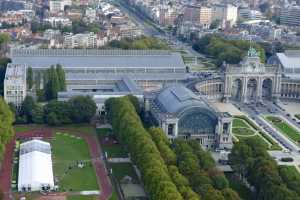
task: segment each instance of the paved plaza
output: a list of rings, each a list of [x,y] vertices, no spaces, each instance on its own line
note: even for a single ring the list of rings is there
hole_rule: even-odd
[[[281,101],[279,104],[280,106],[286,110],[286,112],[293,116],[297,114],[300,114],[300,102],[293,102]]]
[[[244,115],[244,113],[242,112],[235,106],[231,103],[214,102],[213,102],[210,103],[215,107],[221,112],[227,112],[233,116],[238,115]]]

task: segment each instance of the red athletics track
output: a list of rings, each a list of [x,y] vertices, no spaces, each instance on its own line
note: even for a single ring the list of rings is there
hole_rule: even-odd
[[[11,185],[11,174],[13,159],[14,147],[16,138],[20,139],[25,138],[37,137],[48,138],[52,138],[53,134],[51,128],[38,128],[30,131],[18,132],[11,142],[6,145],[6,149],[0,172],[0,187],[4,193],[4,200],[12,200]],[[104,162],[100,159],[102,154],[101,148],[95,135],[80,133],[80,136],[84,138],[88,144],[92,158],[98,158],[93,160],[93,164],[95,168],[96,173],[98,182],[101,186],[101,192],[98,200],[108,200],[112,193],[112,186],[104,165]],[[75,131],[72,129],[63,129],[66,130]]]

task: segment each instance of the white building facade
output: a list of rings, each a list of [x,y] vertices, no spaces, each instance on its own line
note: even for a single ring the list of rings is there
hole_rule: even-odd
[[[12,103],[18,108],[20,107],[22,103],[26,96],[26,65],[22,64],[12,64],[8,63],[4,81],[4,100],[8,103]]]

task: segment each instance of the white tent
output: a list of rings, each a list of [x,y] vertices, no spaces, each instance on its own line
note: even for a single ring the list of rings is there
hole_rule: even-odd
[[[25,142],[20,145],[19,163],[18,186],[18,191],[38,191],[44,188],[53,189],[54,187],[53,172],[52,168],[51,149],[50,143],[35,139],[30,141]]]

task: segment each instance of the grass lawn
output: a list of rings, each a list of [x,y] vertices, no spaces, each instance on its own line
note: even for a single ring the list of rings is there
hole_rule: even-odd
[[[231,173],[225,173],[225,175],[229,182],[230,188],[234,189],[239,195],[243,200],[255,200],[254,195],[244,184]]]
[[[112,195],[109,200],[119,200],[116,192],[115,191],[114,189]]]
[[[70,190],[74,191],[91,190],[98,190],[98,186],[95,171],[93,166],[91,162],[89,162],[90,156],[88,146],[82,138],[78,139],[77,137],[70,137],[73,135],[65,134],[60,134],[56,133],[54,139],[50,141],[52,146],[52,150],[54,167],[54,175],[58,178],[59,182],[60,190]],[[79,168],[76,166],[76,162],[82,160],[86,160],[88,161],[83,168]]]
[[[94,127],[89,124],[68,124],[70,125],[65,125],[61,128],[67,128],[73,130],[77,132],[90,133],[95,133],[95,127]],[[57,127],[58,129],[61,127]]]
[[[251,129],[247,129],[243,131],[243,128],[241,129],[237,129],[234,127],[242,127],[248,128],[252,127],[252,129],[257,130],[259,135],[255,135],[251,136],[256,138],[255,139],[259,140],[270,150],[282,150],[282,149],[272,138],[262,131],[262,129],[255,124],[248,118],[245,116],[236,116],[233,120],[233,129],[232,127],[233,132],[240,140],[244,140],[252,137],[249,137],[251,135],[249,131],[247,131]],[[248,137],[242,137],[241,137],[237,135],[244,135]],[[270,147],[268,144],[269,142],[271,145]],[[265,141],[266,139],[268,142],[268,143]],[[251,134],[254,134],[254,132],[252,131],[253,133]],[[263,138],[259,137],[262,136]]]
[[[232,130],[233,134],[237,136],[239,135],[248,136],[254,135],[255,133],[252,129],[248,128],[239,128],[241,127],[237,128],[233,127]]]
[[[67,200],[95,200],[98,198],[95,196],[87,196],[80,195],[76,196],[69,196],[68,195]]]
[[[29,131],[40,126],[36,125],[17,125],[15,126],[14,127],[15,132],[22,132]]]
[[[278,167],[281,168],[287,169],[287,172],[288,170],[290,174],[299,178],[300,180],[300,174],[296,168],[297,167],[293,166],[282,165]]]
[[[270,149],[269,146],[269,144],[263,139],[258,135],[253,135],[255,136],[247,137],[242,137],[238,136],[236,137],[240,140],[245,140],[250,139],[248,138],[254,139],[261,142],[265,147],[265,148]]]
[[[106,128],[101,128],[103,129],[97,129],[96,131],[101,142],[101,145],[103,152],[107,152],[108,156],[111,157],[116,158],[118,157],[123,158],[128,157],[128,155],[127,151],[123,148],[121,144],[113,144],[109,142],[107,143],[104,142],[105,138],[111,136],[111,130]]]
[[[128,157],[128,154],[127,153],[121,145],[102,145],[102,148],[103,152],[107,152],[108,156],[108,157],[115,158],[124,158]]]
[[[236,118],[234,118],[232,123],[232,127],[239,127],[250,128],[250,126],[247,122],[242,119]]]
[[[133,183],[139,183],[138,178],[133,167],[131,163],[111,163],[110,162],[109,167],[112,168],[112,172],[115,178],[119,181],[120,181],[126,176],[130,176],[132,179]]]
[[[300,140],[300,133],[294,128],[288,124],[288,123],[281,119],[277,117],[273,116],[266,116],[266,119],[270,122],[279,130],[286,135],[291,139],[297,143],[297,145]]]

